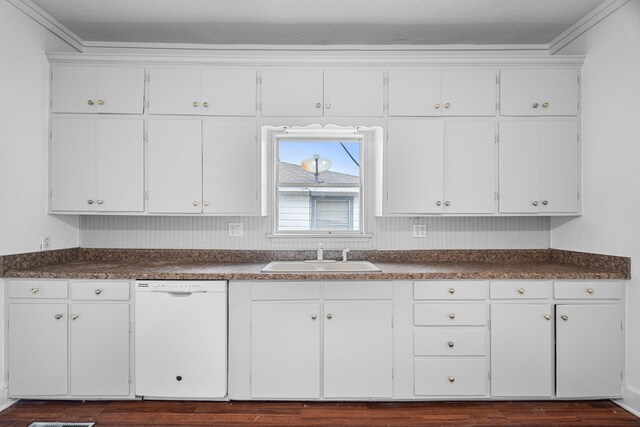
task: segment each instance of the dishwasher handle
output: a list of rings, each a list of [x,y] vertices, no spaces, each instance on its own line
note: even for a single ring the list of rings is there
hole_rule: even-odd
[[[165,293],[174,294],[182,294],[203,293],[207,293],[206,289],[197,289],[185,290],[181,290],[173,289],[175,290],[165,289],[151,289],[151,292]]]

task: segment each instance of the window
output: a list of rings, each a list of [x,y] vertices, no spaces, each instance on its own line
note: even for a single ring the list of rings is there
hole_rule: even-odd
[[[362,140],[357,134],[344,138],[328,138],[292,136],[283,135],[276,138],[275,191],[275,234],[303,235],[362,234],[362,186],[361,175]]]

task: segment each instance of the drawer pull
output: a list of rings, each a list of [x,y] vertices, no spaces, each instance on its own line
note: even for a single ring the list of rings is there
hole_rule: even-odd
[[[100,295],[102,292],[102,290],[98,288],[98,289],[95,290],[95,294],[98,295]]]
[[[455,293],[455,289],[453,288],[449,288],[449,290],[448,290],[450,294],[454,294]]]
[[[32,294],[35,294],[39,292],[39,288],[32,288],[31,290]]]
[[[79,316],[80,315],[74,314],[71,316],[72,320],[76,320]]]
[[[520,288],[518,289],[517,290],[518,294],[523,295],[525,293],[525,289],[524,288]]]
[[[551,316],[547,314],[546,314],[543,316],[545,320],[550,320],[551,318]]]
[[[451,382],[451,383],[455,382],[455,377],[451,376],[448,377],[449,382]]]
[[[312,314],[311,317],[312,320],[316,320],[317,319],[317,315],[316,314]]]
[[[595,290],[592,288],[587,288],[586,292],[589,294],[594,294]]]
[[[330,313],[328,313],[326,317],[328,318],[326,319],[330,319],[328,320],[332,319],[333,315]]]
[[[562,315],[561,318],[562,320],[566,321],[568,320],[568,316],[566,315]]]
[[[451,319],[455,319],[455,317],[456,317],[454,313],[449,313],[449,318]]]
[[[448,343],[448,347],[451,348],[455,347],[454,346],[454,342],[453,341],[449,341]]]
[[[61,314],[55,314],[54,318],[57,320],[59,320],[64,316]]]

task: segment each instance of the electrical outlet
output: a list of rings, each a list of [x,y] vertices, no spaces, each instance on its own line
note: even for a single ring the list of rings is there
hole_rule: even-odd
[[[415,224],[413,225],[412,226],[412,237],[417,238],[426,238],[427,236],[427,229],[426,225],[420,224]]]
[[[41,250],[44,251],[51,250],[51,247],[52,239],[50,235],[43,235],[42,237]]]
[[[230,223],[228,224],[229,228],[229,237],[242,237],[243,235],[243,223]]]

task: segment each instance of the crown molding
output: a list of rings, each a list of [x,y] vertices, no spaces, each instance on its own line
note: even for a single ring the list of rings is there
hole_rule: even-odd
[[[84,48],[84,41],[77,35],[46,12],[30,0],[7,0],[7,2],[15,7],[31,18],[79,52],[83,52]]]
[[[553,55],[594,26],[629,2],[631,0],[608,0],[597,7],[550,42],[548,46],[549,54]]]

